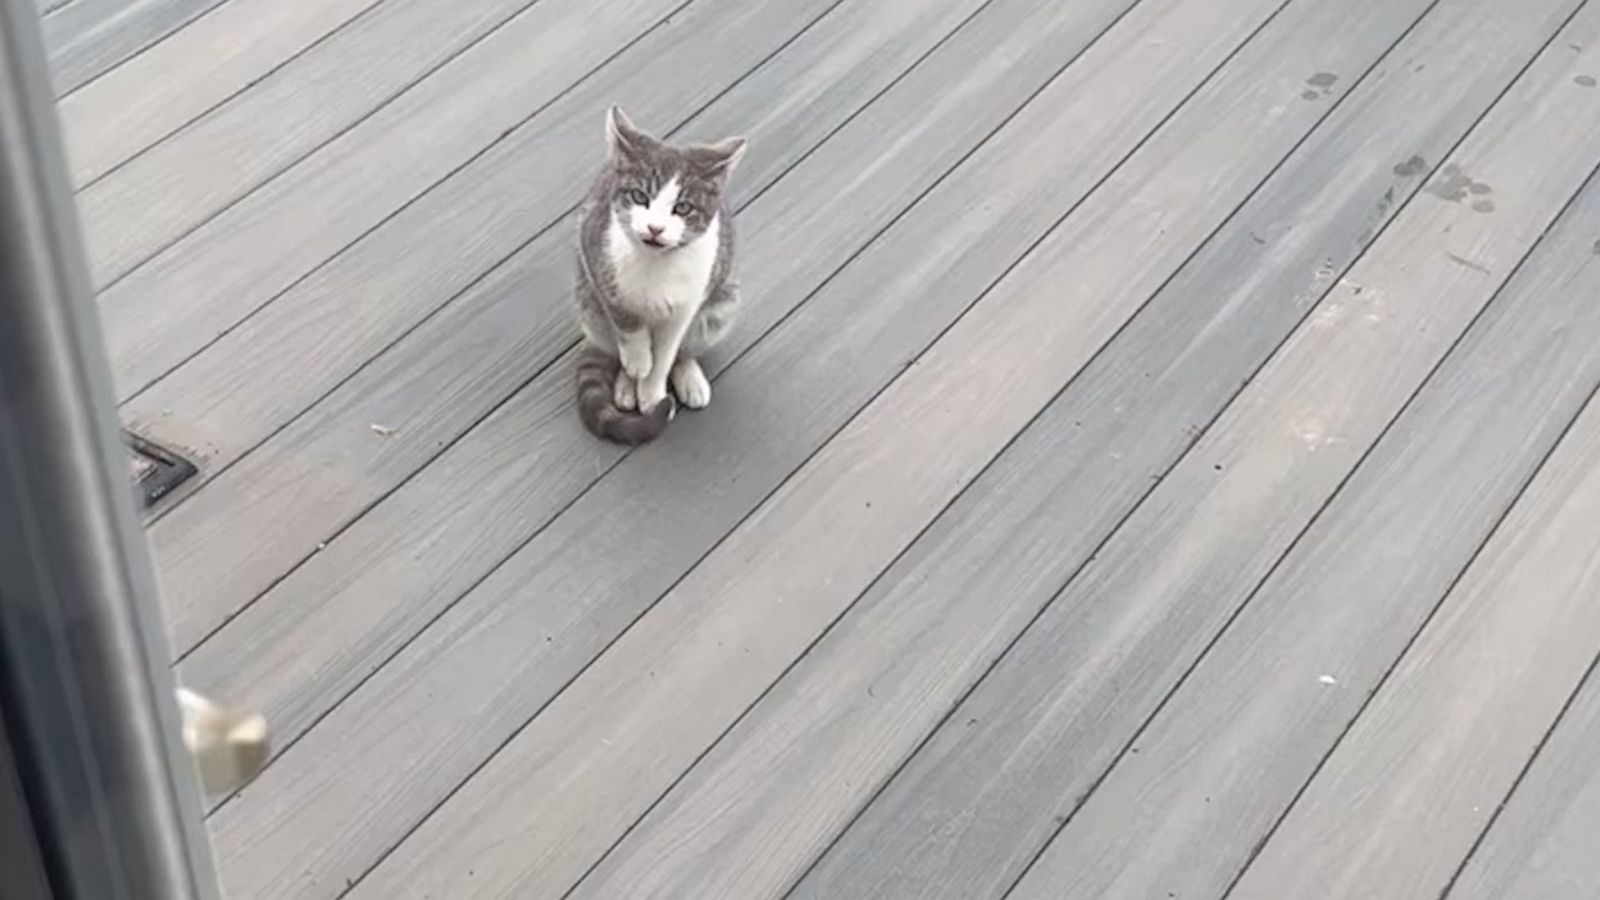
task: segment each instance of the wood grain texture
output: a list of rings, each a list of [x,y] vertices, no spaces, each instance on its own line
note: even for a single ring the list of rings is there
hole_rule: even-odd
[[[975,36],[949,44],[870,108],[764,197],[766,223],[747,209],[744,221],[745,286],[753,301],[748,329],[737,338],[745,344],[803,300],[857,246],[892,219],[1008,114],[1000,100],[1021,103],[1050,73],[1063,45],[1082,44],[1113,18],[1119,7],[1078,8],[1043,15],[1052,5],[1007,1],[970,24]],[[325,624],[377,610],[394,620],[371,632],[390,643],[365,659],[332,659],[351,685],[502,556],[488,559],[477,548],[504,544],[501,532],[527,531],[526,507],[554,484],[576,492],[596,476],[595,461],[613,452],[585,436],[571,414],[570,369],[565,369],[490,419],[483,432],[495,441],[489,448],[460,446],[427,471],[440,478],[413,485],[369,518],[383,527],[337,540],[312,565],[345,546],[354,546],[384,570],[381,581],[357,570],[363,590],[334,598],[339,605],[297,607]],[[452,784],[443,770],[413,795],[391,797],[392,805],[369,810],[356,792],[338,791],[309,806],[263,782],[247,791],[243,815],[236,802],[217,813],[220,850],[260,856],[239,866],[279,866],[315,855],[298,849],[279,856],[271,847],[295,839],[298,827],[305,847],[320,852],[327,839],[343,840],[342,815],[357,816],[364,824],[348,826],[366,835],[366,816],[383,826],[369,841],[369,860],[406,829],[403,815],[419,815]],[[307,630],[318,646],[284,645],[303,652],[295,666],[314,666],[322,649],[345,653],[343,642],[365,631],[352,627],[338,643],[321,641],[325,631]],[[474,749],[437,733],[458,772],[471,771]],[[309,773],[280,765],[295,793],[331,771],[316,764]],[[495,706],[503,721],[475,720],[508,733],[521,721],[516,707]],[[419,534],[413,501],[446,527],[443,533]],[[1012,52],[977,70],[970,64],[974,46]],[[766,81],[766,93],[749,95],[721,113],[750,112],[750,101],[767,102],[776,83]],[[858,168],[852,181],[836,178],[853,161],[871,158],[875,165]],[[907,35],[906,25],[885,23],[879,40]],[[816,183],[832,172],[837,191],[818,192]],[[548,696],[565,676],[532,684]],[[415,575],[425,577],[438,596],[420,595]],[[278,595],[282,603],[311,596],[293,588]],[[540,445],[559,441],[560,458],[541,454]],[[304,669],[293,676],[300,687],[327,690],[327,685],[298,680]],[[952,90],[953,75],[966,74],[972,83]],[[375,589],[381,582],[402,589],[405,597]],[[341,568],[329,568],[315,577],[343,577]],[[594,647],[566,641],[550,650]],[[582,658],[562,657],[560,665],[581,666]],[[325,710],[336,698],[323,695],[315,699]],[[284,610],[284,624],[295,622],[295,610]],[[360,874],[359,859],[349,873]]]
[[[869,577],[884,560],[871,547],[872,560],[790,556],[788,567],[781,560],[785,547],[738,537],[714,553],[712,575],[699,568],[504,751],[389,863],[406,866],[373,886],[373,897],[422,873],[453,866],[450,859],[473,860],[478,874],[489,868],[484,858],[501,859],[500,840],[509,828],[531,837],[498,809],[495,793],[546,797],[544,802],[584,810],[563,832],[586,831],[584,840],[601,847],[636,815],[804,645],[852,594],[849,586]],[[1194,41],[1204,32],[1172,11],[1132,26],[1128,20],[1104,40],[1125,37],[1136,46],[1172,46],[1158,38],[1166,26]],[[542,873],[506,860],[505,888],[540,892]],[[768,887],[676,885],[692,896],[763,896]],[[1018,120],[1043,130],[1023,145],[1028,151],[1063,136],[1032,121],[1031,107]],[[1039,116],[1072,128],[1071,103],[1040,107]],[[858,480],[856,502],[871,508],[899,486],[864,489]],[[843,597],[817,596],[812,580],[826,573]],[[882,296],[929,297],[931,291],[893,285]],[[1062,85],[1062,98],[1092,94],[1095,83]],[[1269,9],[1237,10],[1228,21],[1242,25]],[[632,896],[634,888],[607,884],[599,893]],[[534,843],[569,841],[542,828]],[[686,711],[682,688],[706,702]],[[1106,59],[1128,60],[1126,47],[1106,50]],[[794,545],[811,548],[809,528]],[[1053,101],[1054,86],[1035,103]],[[859,359],[861,351],[841,352],[842,358]],[[580,763],[580,753],[602,757]],[[850,440],[852,448],[871,444]],[[597,742],[615,750],[595,750]],[[626,697],[637,691],[639,704]]]
[[[170,279],[187,265],[202,266],[219,253],[229,262],[252,269],[284,264],[287,247],[265,254],[260,247],[278,247],[286,238],[258,234],[250,250],[226,245],[230,233],[248,238],[251,222],[273,219],[273,208],[243,199],[267,184],[280,184],[273,198],[283,216],[295,207],[288,196],[313,173],[330,167],[349,178],[336,164],[362,146],[386,138],[396,150],[409,147],[426,160],[430,143],[408,136],[425,128],[431,109],[449,102],[438,85],[461,92],[462,99],[483,88],[479,61],[495,51],[483,39],[510,20],[560,29],[571,16],[570,6],[538,0],[482,0],[470,3],[439,3],[432,0],[387,0],[367,16],[79,194],[94,283],[104,288],[143,265]],[[315,206],[305,209],[307,217],[279,226],[286,236],[319,234],[302,223],[321,221]],[[286,281],[270,283],[249,292],[241,305],[247,311],[282,289]],[[366,160],[377,168],[351,184],[373,194],[387,160]],[[210,278],[194,283],[173,283],[204,297]],[[505,77],[517,71],[501,45],[499,64]],[[313,258],[280,278],[294,278],[322,260]],[[119,400],[142,385],[119,385]],[[597,32],[591,39],[610,45],[608,39]]]
[[[80,88],[187,25],[201,18],[225,0],[73,0],[50,11],[42,20],[42,30],[58,97]]]
[[[543,0],[284,174],[267,183],[99,296],[114,370],[124,398],[168,370],[273,299],[302,276],[329,259],[530,118],[570,87],[575,76],[602,65],[636,38],[658,26],[678,0],[626,0],[597,7],[579,0]]]
[[[382,0],[324,0],[320,2],[286,2],[282,0],[232,0],[107,74],[63,98],[59,105],[73,183],[80,187],[99,178],[256,82]]]
[[[748,150],[733,187],[736,205],[762,192],[977,6],[842,6],[808,29],[806,24],[831,8],[828,2],[792,3],[776,9],[718,0],[696,4],[682,14],[681,25],[639,46],[639,61],[575,94],[556,112],[561,128],[537,130],[543,138],[520,144],[518,157],[497,158],[439,198],[442,204],[473,212],[454,216],[448,229],[430,228],[434,216],[405,217],[409,232],[382,232],[379,245],[349,254],[371,268],[336,267],[345,279],[307,297],[289,295],[292,329],[272,333],[278,306],[261,318],[269,333],[241,345],[234,382],[268,376],[253,392],[259,397],[294,372],[253,352],[261,343],[290,353],[290,365],[330,367],[330,356],[352,369],[410,323],[439,307],[456,284],[472,286],[443,312],[381,356],[266,446],[155,525],[150,534],[162,567],[169,618],[184,650],[311,554],[319,543],[425,466],[439,452],[565,351],[577,336],[571,312],[571,222],[550,230],[519,251],[515,242],[557,215],[581,192],[603,147],[598,126],[609,103],[623,97],[640,122],[682,123],[687,111],[712,103],[685,131],[699,140],[742,131],[771,136]],[[865,241],[884,216],[862,210],[857,221],[788,260],[820,279],[845,240]],[[812,70],[849,73],[815,92],[790,91],[794,103],[772,104],[774,92]],[[717,67],[684,73],[677,60],[720,46],[739,49],[717,55]],[[511,547],[479,538],[485,567],[462,574],[474,578],[509,554]],[[470,488],[440,510],[483,502]],[[511,474],[531,482],[545,476],[518,463]],[[825,202],[820,198],[782,212],[795,218]],[[806,34],[769,61],[762,59],[803,28]],[[570,396],[570,366],[550,373]],[[521,180],[525,199],[516,205],[493,200],[516,191]],[[509,251],[512,257],[478,281],[483,269]],[[374,421],[396,429],[388,438],[372,433]],[[233,565],[217,566],[218,549],[235,556]],[[379,628],[369,633],[386,646],[393,636]],[[244,641],[265,651],[242,622]],[[907,26],[905,14],[923,13],[919,25]],[[761,266],[775,276],[783,271],[775,261]],[[279,598],[264,602],[269,618]]]
[[[1588,45],[1600,24],[1600,11],[1587,6],[1450,159],[1497,198],[1492,214],[1424,192],[1120,533],[1130,537],[1106,548],[979,690],[991,702],[1024,681],[1070,684],[1086,666],[1117,687],[1116,703],[1088,709],[1120,717],[1115,749],[1152,713],[1157,713],[1010,896],[1018,899],[1161,895],[1219,897],[1288,804],[1583,401],[1578,364],[1536,343],[1497,346],[1500,331],[1476,329],[1393,431],[1319,517],[1319,509],[1589,173],[1600,103],[1573,90],[1573,65],[1595,64],[1564,45]],[[1242,604],[1249,604],[1187,677],[1184,671]],[[1071,691],[1044,696],[1051,710],[1069,711]],[[1077,727],[1066,732],[1075,741],[1104,740]],[[1528,376],[1500,379],[1501,365]]]
[[[942,716],[958,696],[931,691],[947,668],[980,666],[993,658],[954,627],[920,624],[959,619],[975,634],[991,630],[990,617],[1025,618],[1047,604],[1129,510],[1149,493],[1193,440],[1420,185],[1425,172],[1397,175],[1394,162],[1418,153],[1437,160],[1451,148],[1541,45],[1571,2],[1497,13],[1494,2],[1443,3],[1398,45],[1108,348],[878,582],[851,616],[803,664],[816,680],[871,667],[876,699],[856,692],[786,714],[810,724],[793,754],[813,766],[850,753],[874,757],[875,768],[858,767],[857,792],[883,782],[883,763],[905,757],[923,733],[904,728],[910,706],[923,703]],[[1045,667],[1027,685],[1000,698],[1008,706],[953,713],[800,882],[793,898],[965,900],[1000,896],[1010,887],[1114,753],[1116,716],[1074,705],[1070,721],[1029,707],[1043,691],[1059,691],[1079,673]],[[896,604],[898,627],[882,642],[863,647],[853,622],[888,616]],[[1088,757],[1053,729],[1065,721],[1105,738]],[[895,704],[896,716],[883,716],[884,698],[906,683],[924,685],[914,699]],[[786,772],[768,774],[768,786],[814,781]],[[957,642],[932,646],[924,635],[947,629]],[[1091,671],[1097,658],[1076,646],[1075,665]],[[1496,36],[1491,47],[1463,39],[1478,31]],[[784,698],[807,692],[798,684],[778,688]],[[751,718],[774,719],[786,713],[757,709]],[[769,787],[751,787],[757,796],[772,801]],[[847,728],[834,719],[866,717]],[[874,742],[870,755],[857,742]]]
[[[911,267],[898,251],[837,279],[787,320],[782,344],[762,343],[738,365],[754,362],[750,381],[721,379],[719,406],[731,415],[681,418],[668,440],[615,471],[630,476],[606,479],[515,559],[442,619],[281,759],[245,798],[263,797],[255,825],[227,805],[214,818],[222,843],[243,846],[270,827],[268,798],[283,797],[281,809],[295,809],[294,796],[319,798],[323,809],[386,819],[386,810],[368,811],[355,784],[325,783],[329,752],[345,753],[374,733],[367,723],[397,715],[416,736],[411,755],[386,754],[397,769],[379,778],[417,778],[417,788],[441,796],[512,733],[775,483],[931,338],[1006,262],[1003,252],[1020,253],[1031,238],[1026,229],[1043,228],[1119,159],[1163,113],[1157,102],[1178,103],[1193,71],[1109,55],[1090,67],[1099,83],[1153,95],[1147,104],[1127,104],[1055,119],[1041,113],[1003,142],[1009,149],[975,175],[952,175],[936,192],[958,184],[929,214],[978,208],[971,192],[989,186],[997,208],[965,234],[949,236]],[[1008,113],[993,102],[1002,87],[1021,101],[1049,75],[1063,45],[1086,43],[1120,11],[1107,4],[1086,21],[1086,8],[1018,2],[993,5],[927,62],[813,156],[818,172],[851,172],[858,181],[840,184],[832,196],[879,204],[878,188],[903,174],[933,180],[978,141]],[[781,260],[805,247],[794,235],[828,233],[812,224],[837,220],[826,207],[747,230],[746,259]],[[570,415],[570,373],[554,382],[559,413],[539,441],[564,452],[542,466],[588,466],[596,448]],[[1041,146],[1077,146],[1084,171],[1053,185],[1054,198],[1028,191],[1015,161],[1036,157]],[[758,296],[739,341],[748,342],[803,300],[812,288],[778,286]],[[466,659],[488,678],[456,681],[461,689],[497,691],[495,698],[467,699],[472,708],[427,703]],[[571,881],[603,845],[540,857],[536,880]],[[801,208],[791,198],[817,195],[814,181],[800,179],[784,199],[783,181],[769,196],[780,212]],[[537,443],[503,430],[503,445],[524,456]],[[497,529],[484,529],[481,511],[457,554]],[[954,254],[973,232],[991,235],[983,248]],[[451,453],[423,474],[462,469]],[[1074,67],[1051,88],[1072,97]],[[819,271],[821,279],[852,251],[846,245]],[[836,359],[853,359],[849,382],[838,378]],[[845,310],[856,310],[850,330],[833,326]],[[775,404],[767,386],[782,386],[790,400]],[[851,169],[841,161],[874,159],[875,167]],[[877,291],[883,302],[862,306],[863,291]],[[828,345],[840,356],[821,359],[814,348]],[[891,276],[912,290],[883,289]],[[418,758],[433,759],[426,771],[412,768]],[[746,268],[747,288],[762,270]],[[1002,233],[994,222],[1016,223]],[[594,830],[584,840],[607,840]]]
[[[680,125],[691,110],[713,103],[683,133],[698,140],[740,131],[760,136],[734,180],[735,201],[746,200],[768,185],[971,12],[976,3],[920,3],[898,9],[842,7],[724,96],[717,94],[830,5],[814,1],[770,8],[757,4],[699,3],[680,14],[679,24],[640,43],[637,65],[617,66],[551,107],[537,128],[515,138],[354,249],[124,411],[137,423],[160,423],[158,411],[176,408],[203,428],[182,428],[181,436],[210,446],[209,464],[220,466],[329,389],[339,389],[216,483],[157,523],[150,533],[164,564],[168,605],[181,618],[200,617],[198,629],[177,626],[186,647],[305,558],[326,538],[401,483],[568,347],[577,336],[571,314],[571,221],[540,231],[579,198],[602,151],[596,125],[609,102],[623,101],[637,120],[666,131]],[[867,238],[896,209],[867,207],[793,259],[817,267],[818,253]],[[718,45],[727,45],[714,65],[687,72],[678,61]],[[449,309],[386,352],[384,348],[449,301]],[[238,565],[217,566],[218,544],[237,548]],[[389,440],[375,441],[369,423],[385,422],[399,430]],[[315,490],[274,494],[266,485],[302,485]],[[347,385],[339,382],[377,354]],[[923,13],[908,27],[903,13]]]
[[[1327,108],[1288,104],[1320,70],[1356,81],[1430,5],[1421,1],[1408,8],[1388,3],[1290,6],[1164,129],[901,379],[779,492],[749,536],[737,533],[685,583],[715,583],[713,609],[737,602],[721,585],[733,584],[754,628],[789,633],[790,609],[838,608],[871,584],[865,599],[666,796],[584,883],[575,897],[775,896],[785,892],[1049,598],[1049,590],[1030,598],[1010,592],[1018,566],[964,555],[965,571],[918,564],[914,555],[882,580],[872,580],[975,471],[983,466],[1185,260],[1319,120]],[[675,696],[695,697],[710,679],[764,686],[776,672],[754,671],[740,660],[709,653],[684,665],[651,660],[653,678],[632,671],[632,696],[655,706],[676,731],[698,730],[709,741],[729,722],[700,724],[701,710],[678,705]],[[1170,428],[1168,458],[1130,459],[1109,446],[1095,479],[1103,491],[1122,481],[1136,492],[1182,451],[1182,418]],[[955,896],[999,896],[1009,880],[980,893],[954,885]],[[632,698],[606,718],[633,721]],[[1036,544],[1023,561],[1061,550]],[[1251,133],[1249,149],[1240,153],[1233,135]],[[799,653],[816,632],[796,629]],[[1132,417],[1130,409],[1115,403],[1111,418]],[[751,638],[723,627],[730,644]],[[916,445],[939,446],[940,454],[917,454]],[[769,607],[761,598],[781,595],[782,607]]]
[[[1600,758],[1594,751],[1600,744],[1600,678],[1592,668],[1583,686],[1469,861],[1446,897],[1450,900],[1559,900],[1600,896],[1600,865],[1595,864],[1594,839],[1600,832]],[[1593,402],[1579,433],[1593,441],[1595,412]],[[1597,456],[1591,442],[1590,464]]]
[[[1554,454],[1376,695],[1334,750],[1229,896],[1238,900],[1295,897],[1382,897],[1438,899],[1600,651],[1600,428],[1600,403]],[[1592,250],[1600,227],[1600,190],[1591,187],[1535,251],[1481,327],[1501,332],[1496,341],[1484,336],[1481,353],[1462,359],[1476,369],[1470,381],[1430,386],[1461,416],[1467,397],[1522,381],[1581,404],[1600,382],[1600,304],[1600,256]],[[1564,411],[1526,389],[1505,390],[1505,399],[1542,414],[1529,430],[1539,434]],[[1398,479],[1375,487],[1417,505],[1417,488],[1438,488],[1403,471]],[[1487,434],[1529,423],[1471,417]],[[1516,447],[1525,441],[1519,434],[1504,441]]]
[[[274,677],[284,669],[268,659],[291,649],[305,659],[346,659],[349,665],[333,683],[366,673],[421,625],[394,618],[404,610],[440,610],[515,550],[621,457],[620,452],[592,440],[571,415],[571,359],[562,358],[491,418],[287,580],[195,656],[192,663],[239,686],[262,684],[258,700],[270,709],[305,702],[326,710],[326,686]],[[1033,0],[1006,0],[978,17],[740,214],[740,270],[750,307],[718,363],[724,363],[793,311],[855,251],[900,215],[1059,68],[1062,49],[1081,48],[1132,0],[1045,16]],[[392,422],[400,428],[390,441],[366,445],[359,468],[401,482],[413,471],[378,467],[414,440],[424,454],[437,442],[429,423],[464,426],[450,417],[466,397],[439,397],[418,374],[437,370],[479,372],[478,379],[505,378],[494,359],[477,369],[484,344],[503,345],[507,335],[542,336],[526,353],[535,361],[573,341],[566,236],[557,234],[525,250],[471,294],[367,368],[300,432],[305,452],[277,454],[286,459],[318,454],[317,434],[357,431],[370,441],[369,421]],[[746,198],[792,156],[785,143],[812,144],[825,132],[799,131],[795,124],[814,120],[821,103],[772,104],[798,67],[836,56],[827,50],[844,34],[872,35],[866,47],[839,47],[845,58],[915,34],[902,20],[859,19],[851,7],[839,8],[846,30],[836,30],[833,17],[715,104],[690,127],[701,137],[747,128],[776,139],[754,142],[734,186]],[[373,636],[374,655],[352,654],[339,644],[327,642],[319,614],[360,619],[346,633]],[[300,500],[243,530],[258,537],[272,521],[317,516],[317,505]],[[317,495],[355,506],[383,494],[340,495],[336,480],[317,479]],[[245,659],[262,680],[233,676],[204,660]],[[298,560],[315,548],[304,535],[282,532]],[[437,530],[418,535],[414,510],[433,509]],[[969,61],[979,47],[993,48],[998,65],[974,69]],[[388,382],[398,385],[391,407],[367,405]],[[257,640],[259,629],[290,632],[283,642]],[[214,580],[227,574],[211,559],[196,558]],[[255,475],[278,484],[274,469],[240,466]],[[599,105],[583,118],[591,142]],[[847,108],[848,96],[829,92],[826,99]],[[290,478],[314,478],[318,472],[295,468]],[[536,367],[510,372],[517,384]],[[211,539],[233,541],[231,526]],[[843,121],[842,110],[816,124]],[[536,320],[523,328],[516,316]]]

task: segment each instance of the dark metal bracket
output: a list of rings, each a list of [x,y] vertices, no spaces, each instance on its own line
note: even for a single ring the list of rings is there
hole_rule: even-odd
[[[137,497],[144,509],[149,509],[185,481],[197,473],[197,468],[194,464],[172,452],[130,432],[124,432],[124,438],[129,450],[129,476]]]

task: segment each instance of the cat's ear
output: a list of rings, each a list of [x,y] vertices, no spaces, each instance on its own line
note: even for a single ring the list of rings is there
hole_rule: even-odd
[[[714,175],[725,177],[735,168],[744,155],[748,141],[742,137],[732,137],[705,147],[708,173]]]
[[[607,112],[606,123],[606,135],[608,147],[613,154],[631,155],[637,153],[646,147],[651,139],[636,127],[619,106],[612,105]]]

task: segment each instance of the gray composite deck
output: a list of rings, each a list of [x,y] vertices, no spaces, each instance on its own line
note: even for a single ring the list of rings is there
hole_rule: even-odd
[[[1600,0],[40,0],[123,417],[133,430],[195,458],[201,473],[148,520],[180,678],[271,718],[277,754],[260,778],[210,810],[213,840],[231,900],[445,898],[944,900],[1098,898],[1593,900],[1600,891],[1600,362]],[[572,414],[571,216],[601,153],[601,111],[615,101],[646,127],[681,138],[752,137],[734,183],[747,316],[713,366],[716,402],[633,453],[593,441]]]

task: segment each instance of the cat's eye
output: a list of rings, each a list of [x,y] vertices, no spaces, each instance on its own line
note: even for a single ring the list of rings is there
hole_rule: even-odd
[[[650,197],[641,190],[637,189],[631,189],[625,193],[626,199],[631,203],[640,206],[648,206]]]
[[[672,213],[680,217],[686,217],[694,211],[694,206],[687,202],[680,201],[673,206]]]

